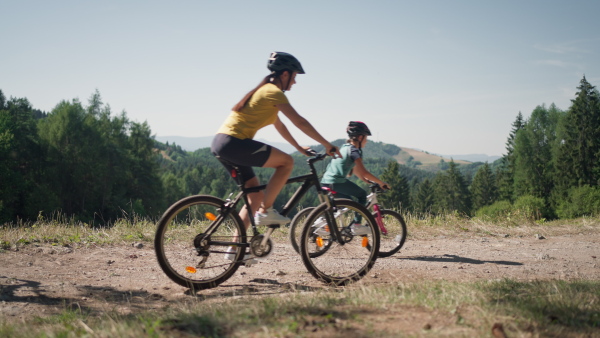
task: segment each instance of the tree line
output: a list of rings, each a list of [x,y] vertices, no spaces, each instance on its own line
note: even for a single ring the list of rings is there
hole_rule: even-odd
[[[182,150],[180,145],[156,142],[148,124],[129,121],[125,111],[115,115],[108,104],[103,103],[99,92],[92,93],[86,105],[76,99],[59,103],[48,113],[34,109],[26,98],[6,98],[0,89],[0,223],[28,222],[46,218],[85,222],[91,224],[108,224],[124,217],[142,217],[156,219],[170,204],[183,197],[195,194],[209,194],[224,198],[237,191],[237,186],[207,147],[191,152]],[[600,94],[583,76],[569,110],[563,111],[553,105],[536,107],[527,120],[519,111],[506,142],[506,155],[493,163],[474,163],[467,165],[441,161],[437,173],[417,169],[418,163],[399,164],[394,157],[402,150],[398,146],[370,141],[364,150],[365,164],[370,171],[392,185],[393,189],[379,197],[385,206],[425,217],[449,212],[466,216],[503,214],[517,208],[528,209],[535,218],[567,218],[600,213]],[[296,163],[292,176],[307,173],[306,156],[292,154]],[[281,207],[290,197],[298,186],[288,184],[277,198],[276,206]],[[307,194],[301,203],[303,207],[317,205],[317,194]],[[272,173],[271,169],[256,168],[256,172],[261,182],[266,182]],[[321,174],[327,165],[325,161],[318,164]],[[334,144],[341,145],[345,140],[336,140]],[[353,178],[366,189],[367,185]]]
[[[155,215],[164,208],[163,193],[151,130],[147,123],[130,122],[125,112],[113,117],[109,106],[102,103],[100,95],[97,91],[90,97],[87,107],[77,100],[59,102],[50,113],[40,113],[33,109],[27,98],[6,98],[0,90],[0,176],[2,180],[0,187],[0,221],[16,223],[50,217],[66,217],[77,221],[105,223],[120,217],[134,214]]]
[[[446,170],[437,173],[433,179],[427,178],[412,185],[407,199],[411,202],[407,209],[420,214],[454,212],[467,216],[489,216],[506,215],[518,209],[534,219],[569,218],[600,214],[600,114],[600,95],[597,89],[588,82],[584,75],[570,106],[565,112],[552,104],[548,107],[541,105],[535,108],[528,119],[523,118],[522,112],[518,113],[506,142],[506,154],[500,159],[491,164],[486,163],[476,166],[470,165],[462,169],[451,160]]]

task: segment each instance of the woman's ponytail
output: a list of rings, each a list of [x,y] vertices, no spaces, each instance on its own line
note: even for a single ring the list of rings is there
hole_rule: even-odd
[[[245,95],[232,109],[232,111],[234,111],[239,112],[248,102],[252,96],[259,88],[268,83],[270,83],[279,78],[281,72],[275,72],[273,73],[268,75],[252,90]]]

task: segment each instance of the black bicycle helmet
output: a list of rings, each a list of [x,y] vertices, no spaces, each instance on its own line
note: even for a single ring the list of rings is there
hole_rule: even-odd
[[[267,66],[270,71],[274,72],[287,71],[296,72],[299,74],[305,74],[305,73],[299,61],[292,55],[288,53],[282,52],[272,52],[269,58]]]
[[[371,136],[371,133],[369,129],[366,124],[360,121],[350,121],[347,128],[347,133],[349,137],[353,137],[361,135]]]

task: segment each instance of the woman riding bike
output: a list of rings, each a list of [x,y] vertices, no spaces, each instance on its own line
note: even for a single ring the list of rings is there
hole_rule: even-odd
[[[275,168],[275,172],[269,181],[264,192],[257,192],[249,195],[250,209],[255,212],[255,225],[287,224],[291,220],[279,214],[272,206],[278,194],[291,174],[294,163],[291,156],[276,148],[253,139],[257,131],[268,125],[273,124],[282,137],[300,152],[308,156],[309,148],[300,146],[279,118],[278,112],[282,112],[294,125],[307,135],[324,146],[328,154],[341,156],[338,149],[320,135],[313,126],[292,107],[285,94],[296,82],[296,75],[305,73],[299,61],[290,54],[282,52],[272,52],[266,67],[272,72],[262,80],[259,85],[244,96],[232,109],[230,114],[218,131],[212,143],[211,150],[215,156],[237,166],[240,170],[246,188],[254,187],[260,184],[252,168],[257,167]],[[240,212],[240,216],[244,222],[246,229],[250,224],[250,216],[245,206]],[[224,163],[230,173],[232,168]]]
[[[347,178],[353,174],[362,180],[368,183],[371,181],[377,183],[384,189],[389,189],[388,185],[369,172],[365,167],[362,160],[362,149],[366,145],[368,136],[371,136],[371,132],[365,123],[358,121],[350,121],[347,127],[348,142],[340,147],[341,158],[334,159],[329,163],[321,181],[322,186],[330,188],[336,192],[335,198],[349,198],[354,197],[356,201],[364,205],[367,205],[367,192],[356,184]],[[361,220],[360,216],[356,216],[354,224],[350,227],[354,235],[362,235],[371,231],[365,226],[360,224]]]

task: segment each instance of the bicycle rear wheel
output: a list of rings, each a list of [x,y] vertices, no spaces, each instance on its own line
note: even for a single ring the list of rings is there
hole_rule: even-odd
[[[155,250],[159,264],[168,277],[176,283],[194,290],[199,290],[216,287],[232,276],[241,264],[245,251],[245,246],[231,246],[233,251],[227,258],[225,253],[232,243],[246,244],[245,228],[238,214],[235,210],[225,217],[211,234],[205,233],[208,229],[221,214],[224,209],[225,201],[212,196],[198,195],[185,198],[172,205],[159,220],[155,237]]]
[[[289,231],[290,242],[292,246],[297,253],[300,253],[300,240],[302,229],[308,215],[313,211],[314,207],[310,207],[301,210],[295,215],[290,224]]]
[[[303,262],[311,274],[318,279],[334,285],[344,285],[362,278],[373,266],[377,258],[380,242],[379,230],[374,219],[369,210],[359,203],[349,200],[336,200],[335,203],[338,209],[348,208],[348,212],[336,217],[336,222],[341,234],[341,243],[332,237],[329,229],[332,229],[333,224],[328,224],[328,227],[320,227],[304,226],[300,240],[300,250]],[[305,224],[313,224],[323,219],[328,219],[325,214],[329,211],[326,202],[314,208],[307,218]],[[368,233],[355,237],[349,227],[353,221],[356,213],[361,216],[363,224],[368,226]]]
[[[398,213],[392,210],[384,209],[381,212],[382,220],[387,233],[380,231],[380,247],[378,257],[388,257],[396,253],[401,249],[405,242],[407,234],[407,229],[406,224],[402,216]]]

